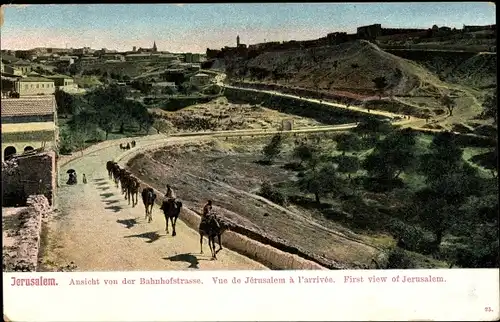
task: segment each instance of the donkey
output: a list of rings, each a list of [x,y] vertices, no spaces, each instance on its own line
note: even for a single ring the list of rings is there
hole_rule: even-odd
[[[147,187],[142,190],[141,194],[142,198],[145,208],[146,216],[145,214],[145,219],[148,219],[148,223],[152,221],[152,211],[153,207],[156,197],[157,197],[152,188],[148,187]]]
[[[165,216],[166,226],[166,231],[167,235],[169,233],[168,224],[169,217],[172,225],[173,232],[172,230],[172,237],[176,236],[176,222],[180,214],[181,209],[183,205],[181,201],[177,200],[169,199],[164,201],[163,200],[162,206],[159,208],[164,211],[163,212]]]

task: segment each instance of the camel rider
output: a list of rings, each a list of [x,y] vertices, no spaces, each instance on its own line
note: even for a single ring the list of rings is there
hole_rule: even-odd
[[[209,199],[203,208],[203,217],[207,216],[212,210],[212,201],[210,200]]]
[[[166,200],[169,205],[172,205],[176,198],[175,194],[173,190],[169,184],[167,184],[167,191],[165,195]]]
[[[220,224],[215,214],[213,213],[212,212],[212,200],[208,200],[204,207],[203,206],[203,210],[202,221],[203,219],[208,220],[213,220],[217,226],[219,228],[220,228]],[[210,217],[208,216],[211,215]]]

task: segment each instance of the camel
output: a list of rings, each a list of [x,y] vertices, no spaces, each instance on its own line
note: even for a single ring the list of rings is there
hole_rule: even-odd
[[[138,202],[138,192],[140,187],[140,183],[138,181],[136,177],[130,176],[128,181],[127,190],[129,204],[130,206],[130,201],[132,201],[132,206],[135,207],[135,206]],[[135,196],[135,201],[134,198],[134,194]]]
[[[109,179],[112,179],[113,175],[113,170],[116,163],[112,161],[107,161],[106,165],[106,169],[108,173]]]
[[[112,171],[113,177],[114,183],[115,181],[116,188],[118,188],[118,184],[120,177],[122,168],[121,170],[120,166],[116,163],[114,163],[114,166]]]
[[[152,211],[154,203],[156,198],[156,194],[155,194],[153,189],[149,187],[143,189],[141,193],[143,202],[145,207],[146,214],[145,219],[148,219],[148,223],[152,221]]]
[[[167,235],[169,233],[168,224],[168,219],[170,218],[172,226],[173,231],[172,232],[172,237],[176,236],[176,230],[175,230],[177,218],[178,218],[182,207],[182,202],[178,200],[169,199],[164,201],[163,200],[162,206],[159,208],[164,211],[163,212],[165,216],[166,226],[166,231]]]
[[[211,211],[208,215],[203,216],[199,226],[200,242],[200,253],[203,254],[203,236],[207,236],[208,240],[209,247],[212,255],[212,259],[217,259],[216,254],[223,249],[221,243],[221,235],[226,229],[222,223],[217,218],[215,212]],[[216,252],[215,248],[215,237],[218,237],[219,248]]]
[[[127,200],[127,196],[129,180],[131,179],[131,175],[127,170],[123,169],[121,169],[119,178],[121,187],[122,194],[124,195],[125,199],[126,200]]]

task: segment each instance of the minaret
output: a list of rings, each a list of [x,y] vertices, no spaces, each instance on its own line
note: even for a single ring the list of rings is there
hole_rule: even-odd
[[[240,38],[238,34],[236,39],[237,43],[237,47],[241,46],[240,45]]]
[[[157,52],[157,47],[155,42],[154,40],[153,49],[152,47],[153,52]]]

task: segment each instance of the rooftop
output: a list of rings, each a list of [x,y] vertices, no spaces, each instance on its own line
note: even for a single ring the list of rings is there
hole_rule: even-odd
[[[32,64],[28,61],[20,60],[19,61],[13,62],[12,65],[15,66],[28,66]]]
[[[27,76],[29,77],[24,77],[19,79],[19,82],[54,82],[50,79],[38,76]]]
[[[46,78],[52,79],[53,78],[60,78],[71,79],[73,78],[67,75],[57,74],[55,75],[46,76]]]
[[[2,99],[0,109],[1,107],[1,117],[10,116],[40,115],[50,115],[55,113],[56,108],[56,104],[54,96],[36,96],[34,97],[26,97],[6,99]],[[2,126],[2,132],[4,129],[3,124]]]
[[[197,77],[208,77],[210,76],[204,73],[198,73],[194,76]]]
[[[129,54],[125,56],[128,57],[147,57],[145,56],[149,57],[153,55],[150,54]]]

